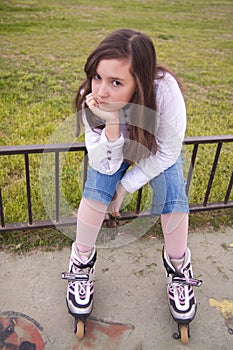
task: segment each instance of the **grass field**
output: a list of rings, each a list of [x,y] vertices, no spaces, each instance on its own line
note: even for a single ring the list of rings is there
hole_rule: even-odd
[[[188,117],[187,136],[233,134],[233,95],[232,91],[233,69],[233,44],[232,39],[233,25],[233,1],[192,0],[188,1],[172,0],[161,1],[139,0],[100,1],[66,0],[23,0],[0,0],[0,50],[1,54],[0,69],[0,88],[1,92],[0,111],[0,145],[15,145],[47,143],[51,136],[62,123],[73,114],[73,99],[77,89],[84,76],[83,67],[88,54],[106,34],[117,28],[126,27],[143,31],[152,37],[157,51],[158,60],[174,70],[184,83]],[[5,208],[7,222],[26,220],[26,205],[24,185],[23,158],[17,157],[4,157],[0,162],[0,182],[7,204]],[[200,200],[205,186],[205,178],[204,171],[207,167],[208,159],[213,158],[213,151],[203,149],[203,154],[198,161],[200,168],[191,195],[193,202]],[[73,172],[75,159],[69,158],[70,167],[63,176],[68,197],[73,206],[77,207],[81,192],[77,196],[77,178]],[[31,173],[33,186],[32,191],[36,204],[35,213],[42,218],[46,216],[40,194],[38,174],[40,159],[35,156],[30,160],[35,170]],[[226,148],[221,161],[224,166],[221,180],[214,184],[213,196],[217,199],[225,185],[225,179],[233,168],[232,149]]]

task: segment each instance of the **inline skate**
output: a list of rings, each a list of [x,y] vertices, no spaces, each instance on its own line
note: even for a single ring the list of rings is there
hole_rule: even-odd
[[[164,247],[162,252],[163,262],[166,270],[168,302],[170,311],[173,318],[178,324],[178,332],[173,334],[174,339],[180,339],[182,344],[187,344],[190,336],[190,330],[189,323],[194,319],[197,309],[197,305],[193,290],[193,286],[201,287],[202,281],[197,279],[193,278],[193,275],[191,263],[191,254],[189,248],[187,248],[183,259],[180,259],[180,261],[174,259],[170,259]]]
[[[82,255],[78,252],[74,242],[72,246],[72,250],[71,255],[69,266],[69,273],[62,273],[62,278],[68,280],[68,283],[66,300],[68,311],[74,318],[74,332],[80,341],[84,336],[86,331],[86,320],[90,315],[92,311],[93,307],[93,303],[95,271],[95,264],[97,253],[95,247],[91,252],[88,257]]]

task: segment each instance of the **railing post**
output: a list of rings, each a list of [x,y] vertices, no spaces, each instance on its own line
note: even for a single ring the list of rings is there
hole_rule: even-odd
[[[233,183],[233,172],[232,172],[228,187],[226,193],[225,199],[224,200],[224,204],[227,204],[229,200],[230,194],[232,189]]]
[[[1,223],[1,227],[4,228],[5,226],[4,212],[3,208],[2,197],[2,192],[0,187],[0,213]]]
[[[28,215],[29,223],[31,226],[33,221],[32,216],[32,211],[31,194],[30,177],[29,161],[29,157],[28,153],[25,153],[24,156],[25,160],[25,164],[26,180],[27,199],[28,209]]]
[[[209,179],[209,180],[206,192],[203,204],[204,208],[207,204],[209,196],[213,181],[215,174],[216,169],[217,167],[218,161],[220,154],[222,146],[222,144],[223,143],[219,142],[217,147],[213,164]]]
[[[142,189],[141,187],[138,191],[137,199],[136,208],[136,214],[139,214],[140,213],[140,209],[142,196]]]
[[[186,194],[188,195],[189,190],[192,177],[194,167],[196,159],[198,148],[198,144],[196,144],[198,143],[194,144],[191,160],[188,174],[186,188]]]
[[[88,164],[87,150],[85,150],[84,153],[84,169],[83,184],[83,189],[87,178]]]
[[[60,179],[59,162],[59,155],[60,155],[59,151],[56,151],[55,154],[55,197],[56,215],[56,222],[59,222],[60,218]]]

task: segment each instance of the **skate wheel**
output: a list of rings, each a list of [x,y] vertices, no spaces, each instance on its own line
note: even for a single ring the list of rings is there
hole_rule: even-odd
[[[76,335],[78,339],[79,340],[83,339],[85,332],[85,326],[84,321],[80,320],[77,323],[77,328]]]
[[[184,344],[188,344],[188,337],[189,339],[188,332],[188,325],[181,325],[180,328],[180,335],[181,343]]]

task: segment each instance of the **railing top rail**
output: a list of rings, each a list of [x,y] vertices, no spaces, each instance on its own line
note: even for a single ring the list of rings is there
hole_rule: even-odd
[[[36,153],[40,153],[47,152],[45,153],[54,152],[59,152],[74,151],[78,150],[81,151],[85,151],[85,143],[83,142],[76,142],[72,143],[68,143],[50,144],[42,144],[11,146],[0,146],[0,155],[10,155]]]
[[[233,142],[233,134],[228,134],[230,135],[224,135],[206,136],[202,136],[186,137],[184,140],[184,144],[205,144],[223,142]]]
[[[0,155],[7,155],[32,153],[55,152],[66,152],[67,150],[71,151],[75,151],[77,150],[81,151],[85,151],[85,142],[72,142],[74,143],[69,143],[47,144],[36,144],[9,146],[0,146]],[[188,145],[189,144],[207,144],[221,142],[233,142],[233,134],[228,135],[204,136],[185,137],[184,144]]]

